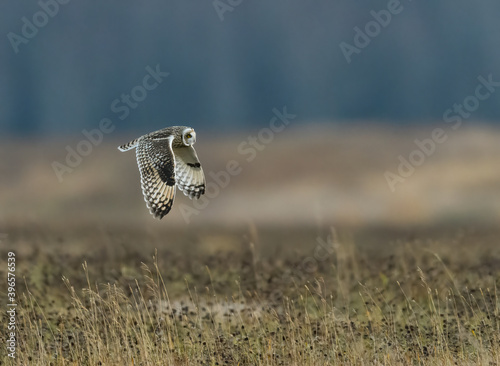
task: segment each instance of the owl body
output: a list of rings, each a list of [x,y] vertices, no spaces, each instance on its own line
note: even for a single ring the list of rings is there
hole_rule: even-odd
[[[172,126],[147,134],[117,148],[121,151],[126,151],[136,148],[136,156],[141,178],[141,185],[145,201],[150,211],[156,218],[161,219],[170,211],[175,197],[176,186],[188,197],[198,199],[205,191],[205,179],[202,167],[193,146],[196,141],[196,133],[191,127],[183,126]]]

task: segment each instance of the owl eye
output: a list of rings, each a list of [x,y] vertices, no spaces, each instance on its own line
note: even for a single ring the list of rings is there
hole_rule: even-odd
[[[187,135],[186,133],[186,139],[188,139],[192,138],[192,136],[189,132]]]

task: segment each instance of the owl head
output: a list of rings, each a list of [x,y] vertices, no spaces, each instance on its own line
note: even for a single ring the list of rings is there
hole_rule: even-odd
[[[189,127],[186,127],[182,132],[182,141],[185,146],[193,146],[196,141],[196,133],[193,128]]]

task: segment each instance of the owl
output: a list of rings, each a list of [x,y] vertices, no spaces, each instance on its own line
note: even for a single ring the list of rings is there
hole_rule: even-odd
[[[141,178],[141,185],[145,201],[152,215],[156,218],[161,219],[170,211],[175,197],[176,185],[187,197],[199,199],[201,195],[205,193],[205,177],[199,159],[193,146],[196,141],[196,133],[193,128],[184,126],[172,126],[142,136],[117,148],[121,151],[126,151],[136,148],[136,156]]]

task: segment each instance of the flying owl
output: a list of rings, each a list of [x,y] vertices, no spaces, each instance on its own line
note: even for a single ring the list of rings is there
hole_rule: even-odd
[[[171,209],[175,196],[176,186],[188,197],[198,199],[205,191],[205,177],[199,159],[193,146],[196,141],[196,133],[193,128],[184,126],[172,126],[145,135],[117,148],[121,151],[126,151],[136,148],[136,156],[141,178],[141,185],[145,201],[152,215],[159,219],[163,218]]]

